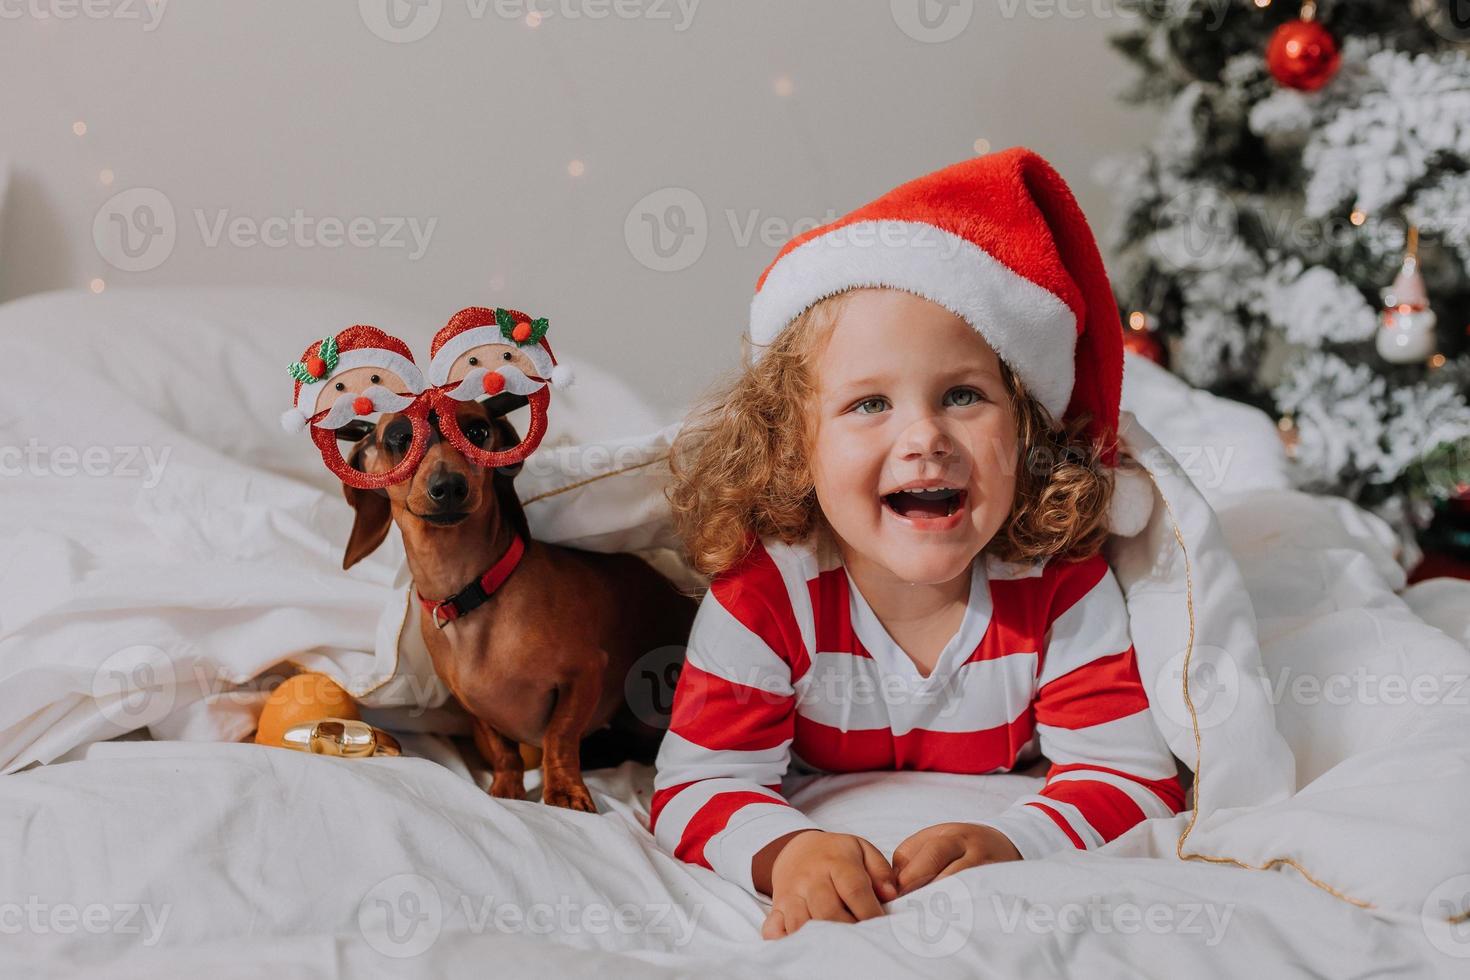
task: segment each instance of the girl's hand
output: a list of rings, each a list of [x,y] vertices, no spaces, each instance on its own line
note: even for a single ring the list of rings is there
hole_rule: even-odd
[[[771,872],[773,906],[762,927],[762,937],[773,940],[793,933],[810,919],[853,922],[883,915],[882,902],[890,901],[899,894],[893,871],[885,857],[869,842],[853,835],[808,829],[787,840],[775,860]]]
[[[1021,860],[1021,854],[1005,835],[992,827],[960,822],[938,824],[921,830],[901,843],[894,851],[893,860],[900,895],[909,893],[929,883],[968,868],[995,862]]]

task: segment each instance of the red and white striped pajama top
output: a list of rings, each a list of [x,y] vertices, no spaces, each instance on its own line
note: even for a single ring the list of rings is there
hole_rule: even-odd
[[[1043,754],[1052,762],[1044,788],[991,819],[974,820],[1002,830],[1027,860],[1065,848],[1091,848],[1113,839],[1145,818],[1173,815],[1184,803],[1173,757],[1151,719],[1135,661],[1122,591],[1103,557],[1016,565],[982,555],[972,565],[970,599],[961,625],[926,678],[889,635],[851,580],[830,538],[820,533],[797,547],[765,539],[736,567],[716,577],[700,606],[674,697],[671,724],[658,754],[650,824],[659,844],[685,861],[703,865],[755,894],[750,866],[757,851],[781,835],[817,825],[783,799],[779,787],[791,761],[806,770],[835,772],[910,769],[976,774],[1010,770]]]

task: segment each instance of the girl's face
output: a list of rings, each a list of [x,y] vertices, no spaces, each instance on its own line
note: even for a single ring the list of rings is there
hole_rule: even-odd
[[[902,581],[919,584],[947,583],[964,572],[1001,526],[1013,507],[1018,449],[1017,422],[1001,376],[998,356],[968,323],[939,305],[897,289],[861,289],[844,296],[836,322],[815,360],[815,404],[811,466],[818,503],[850,565],[854,554],[883,568]]]

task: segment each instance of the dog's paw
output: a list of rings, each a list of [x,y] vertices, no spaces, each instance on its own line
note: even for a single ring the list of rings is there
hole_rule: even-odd
[[[585,812],[597,813],[596,806],[589,792],[584,785],[573,783],[548,785],[543,788],[543,802],[549,805]]]
[[[492,779],[490,794],[493,798],[523,800],[527,799],[522,774],[508,775],[497,776]]]

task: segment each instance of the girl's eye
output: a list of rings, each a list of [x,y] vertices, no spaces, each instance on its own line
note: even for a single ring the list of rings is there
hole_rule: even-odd
[[[854,410],[860,414],[878,414],[885,410],[888,404],[886,399],[881,397],[872,397],[863,400],[854,405]]]
[[[947,393],[944,400],[945,404],[964,407],[979,403],[983,398],[980,392],[972,388],[956,388]]]
[[[370,383],[375,384],[379,384],[381,380],[380,376],[378,374],[374,374],[370,376]]]
[[[473,367],[478,365],[479,361],[477,356],[471,356],[468,360],[468,365]]]

